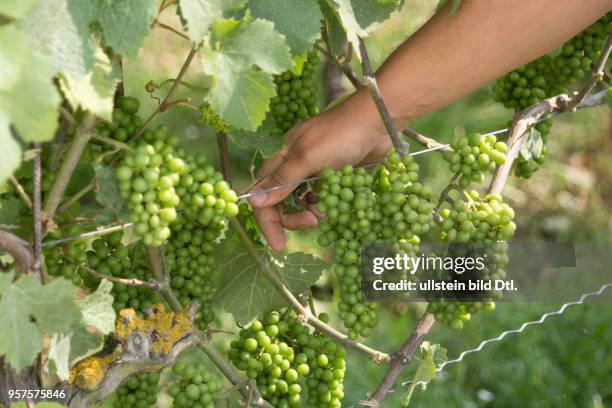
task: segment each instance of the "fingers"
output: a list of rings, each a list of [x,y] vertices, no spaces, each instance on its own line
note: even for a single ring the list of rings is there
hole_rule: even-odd
[[[298,213],[284,214],[281,215],[282,219],[282,225],[286,228],[292,230],[296,230],[308,228],[313,228],[317,226],[318,220],[316,215],[309,211],[302,211]]]
[[[297,186],[301,181],[309,176],[316,171],[316,165],[299,154],[294,153],[290,153],[285,160],[281,161],[276,157],[271,161],[267,163],[265,170],[262,166],[262,172],[266,177],[252,189],[252,191],[265,190],[281,186],[287,186],[276,190],[255,194],[248,199],[251,204],[254,208],[268,207],[277,204],[286,198]],[[267,174],[263,172],[277,162],[281,162],[274,169]]]
[[[272,206],[273,207],[257,208],[253,209],[263,234],[267,242],[273,250],[280,251],[284,248],[286,239],[284,230],[281,221],[280,209],[276,207]]]

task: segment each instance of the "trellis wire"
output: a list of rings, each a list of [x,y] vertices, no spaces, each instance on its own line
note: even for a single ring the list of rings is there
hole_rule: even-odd
[[[602,295],[605,290],[612,287],[612,282],[603,284],[597,291],[582,294],[578,300],[568,302],[564,304],[556,311],[544,313],[539,319],[525,322],[517,329],[508,330],[501,333],[498,336],[481,341],[477,347],[463,351],[457,358],[445,361],[436,368],[436,374],[444,370],[447,366],[461,362],[469,355],[482,351],[485,346],[491,343],[498,342],[502,340],[509,335],[523,333],[526,328],[533,325],[542,325],[549,317],[561,315],[571,306],[575,306],[584,304],[587,298]],[[412,384],[412,381],[403,381],[400,386],[407,386]],[[392,389],[387,392],[392,393],[398,390],[396,389]],[[349,407],[351,408],[355,407],[355,402]],[[420,382],[416,385],[423,384],[427,384],[423,382]],[[369,394],[365,396],[369,397]]]
[[[112,226],[70,237],[47,241],[42,244],[43,247],[51,247],[63,243],[86,238],[103,235],[131,227],[134,223],[125,223]],[[276,186],[267,189],[250,191],[238,196],[239,201],[255,195],[271,192],[289,187],[294,187],[306,182],[316,181],[322,176],[313,176],[305,179]],[[605,89],[591,94],[577,107],[582,108],[595,106],[601,104],[607,92]],[[410,156],[416,156],[450,147],[450,144],[440,144],[433,147],[409,153]],[[483,135],[497,135],[509,132],[509,128],[503,128],[484,133]],[[554,112],[554,113],[540,117],[536,123],[538,123],[560,114],[560,112]],[[361,167],[368,168],[382,163],[381,162],[374,162]]]

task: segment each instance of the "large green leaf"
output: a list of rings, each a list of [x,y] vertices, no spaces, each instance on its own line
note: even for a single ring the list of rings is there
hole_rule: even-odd
[[[13,24],[0,26],[0,43],[2,46],[0,49],[0,90],[10,88],[19,78],[22,65],[25,63],[29,53],[27,40],[24,36]]]
[[[234,232],[230,230],[226,239],[214,258],[220,260],[217,270],[220,275],[217,279],[220,287],[216,298],[224,309],[233,315],[234,319],[240,324],[245,324],[254,318],[261,315],[266,311],[286,305],[287,301],[277,291],[258,265],[261,264],[274,271],[295,294],[302,293],[317,281],[324,267],[323,261],[308,254],[298,253],[291,254],[286,257],[271,258],[264,246],[256,246],[258,263],[247,250]]]
[[[26,62],[21,65],[21,75],[10,88],[0,89],[0,119],[4,119],[0,125],[6,120],[10,121],[24,141],[46,141],[52,138],[58,126],[58,113],[57,109],[61,100],[58,91],[53,85],[51,79],[53,74],[46,60],[37,53],[31,53]]]
[[[288,44],[294,55],[301,54],[310,50],[314,41],[320,36],[320,21],[323,17],[317,0],[250,0],[248,6],[253,16],[257,18],[262,18],[273,22],[275,29],[285,36]]]
[[[0,109],[0,184],[4,183],[17,168],[18,168],[21,161],[22,150],[18,142],[13,137],[9,125],[9,121],[5,114]],[[15,222],[14,217],[11,222],[11,223]]]
[[[271,22],[246,18],[242,20],[217,20],[211,26],[211,33],[202,50],[202,57],[205,73],[213,77],[214,85],[210,93],[210,104],[213,109],[226,123],[240,129],[254,130],[260,125],[269,109],[269,99],[276,94],[270,73],[279,73],[290,66],[292,62],[288,48],[285,44],[283,36],[275,31]]]
[[[86,326],[95,328],[99,333],[106,335],[114,330],[114,324],[116,315],[112,305],[113,303],[113,298],[111,294],[112,285],[111,281],[103,280],[99,285],[96,291],[84,298],[79,304],[82,315],[82,324]]]
[[[148,35],[151,29],[151,24],[157,13],[156,4],[156,0],[89,0],[94,8],[95,18],[99,23],[103,30],[104,34],[105,43],[118,53],[127,56],[132,57],[136,56],[144,38]]]
[[[203,40],[209,29],[209,27],[213,20],[227,17],[230,12],[238,10],[243,6],[246,0],[179,0],[179,12],[185,25],[188,36],[195,42],[199,42]]]
[[[127,203],[119,191],[118,180],[113,170],[100,164],[94,164],[94,168],[96,179],[96,199],[98,203],[104,207],[104,212],[110,214],[108,215],[115,219],[126,219]]]
[[[13,272],[0,274],[0,332],[5,334],[0,337],[0,355],[4,355],[6,361],[19,371],[31,363],[42,348],[42,333],[58,333],[66,331],[80,320],[80,312],[73,297],[77,288],[64,278],[59,278],[46,285],[41,285],[34,275],[22,275],[17,281],[12,282]],[[30,316],[34,318],[34,322],[30,320]]]
[[[68,74],[60,78],[60,86],[64,95],[74,110],[80,107],[106,120],[111,121],[111,116],[113,108],[113,99],[116,88],[120,78],[120,70],[117,64],[113,64],[101,48],[97,48],[95,55],[95,61],[90,71],[81,79],[75,79]]]
[[[79,79],[86,75],[94,61],[93,49],[88,26],[89,19],[82,7],[88,7],[78,2],[70,2],[66,0],[36,0],[35,4],[23,18],[19,20],[19,26],[26,34],[30,41],[31,46],[49,59],[53,74],[65,73],[75,78]]]

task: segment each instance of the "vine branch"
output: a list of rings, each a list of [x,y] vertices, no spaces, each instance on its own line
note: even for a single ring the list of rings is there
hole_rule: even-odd
[[[182,306],[173,292],[170,287],[168,274],[166,269],[162,267],[156,248],[151,246],[146,246],[146,250],[151,266],[153,275],[158,284],[158,288],[157,290],[173,309],[173,310],[178,311],[182,310]]]
[[[404,157],[407,152],[406,146],[401,140],[380,92],[367,52],[364,41],[360,38],[359,41],[359,51],[361,56],[364,78],[363,82],[368,89],[374,101],[386,129],[396,151],[400,157]]]
[[[100,280],[105,279],[109,281],[116,282],[128,286],[144,286],[149,288],[153,290],[158,290],[160,286],[158,282],[152,279],[148,281],[144,281],[134,278],[127,279],[101,273],[90,267],[85,264],[80,264],[79,267],[80,268],[92,276]]]
[[[42,272],[41,263],[42,228],[41,211],[41,166],[40,147],[37,143],[34,145],[36,152],[33,161],[33,180],[32,205],[33,227],[33,241],[32,245],[33,249],[33,256],[34,256],[32,269],[39,277],[41,283],[44,282],[44,277]]]
[[[388,370],[375,391],[369,399],[361,402],[361,405],[372,407],[378,407],[393,385],[398,377],[413,357],[418,347],[433,325],[435,321],[433,314],[426,313],[422,317],[410,335],[406,339],[398,351],[392,355],[390,365]]]
[[[60,168],[55,182],[49,194],[44,207],[44,211],[48,220],[52,220],[63,196],[67,186],[78,163],[84,149],[92,136],[93,132],[94,117],[88,114],[77,131]]]
[[[34,263],[34,256],[32,248],[29,243],[15,235],[6,231],[0,230],[0,247],[6,250],[16,262],[20,270],[24,272],[28,272],[32,270]]]

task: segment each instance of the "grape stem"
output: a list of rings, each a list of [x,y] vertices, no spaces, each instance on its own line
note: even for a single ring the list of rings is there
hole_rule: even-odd
[[[134,149],[127,144],[111,138],[104,136],[100,134],[95,134],[92,138],[105,143],[114,146],[119,149],[121,150],[125,150],[133,154],[134,150]]]
[[[456,182],[460,175],[459,171],[453,175],[447,187],[442,191],[434,212],[438,213],[439,210],[443,203],[449,199],[449,194],[452,189],[457,189],[457,187]]]
[[[30,209],[32,209],[32,203],[29,196],[28,196],[23,187],[19,182],[14,176],[15,175],[11,175],[11,179],[10,177],[11,182],[17,193],[26,206]]]
[[[160,22],[156,19],[152,24],[152,27],[157,26],[163,29],[171,32],[187,40],[190,40],[188,36],[176,29],[166,24]]]
[[[378,407],[393,385],[398,377],[404,369],[406,365],[410,362],[419,346],[424,338],[428,333],[435,321],[434,316],[429,313],[425,313],[422,317],[410,335],[406,339],[398,351],[392,355],[390,365],[388,371],[379,384],[376,390],[368,400],[359,402],[362,406]]]
[[[154,119],[169,107],[171,107],[167,105],[176,92],[179,86],[199,48],[200,44],[193,43],[192,47],[188,55],[179,72],[165,98],[158,107],[149,117],[141,127],[135,133],[130,139],[130,141],[136,140],[150,125]],[[175,104],[170,106],[176,106]]]
[[[61,204],[58,209],[57,212],[61,214],[68,209],[74,204],[80,200],[81,198],[94,189],[96,185],[95,181],[91,181],[90,183],[85,186]]]
[[[48,220],[53,220],[64,193],[74,171],[87,144],[93,135],[94,116],[88,114],[84,119],[81,125],[77,130],[74,138],[66,154],[55,181],[44,206],[44,211]]]
[[[157,248],[150,246],[145,246],[146,250],[151,266],[153,275],[158,284],[157,290],[168,303],[174,311],[180,311],[183,309],[180,303],[170,287],[169,278],[166,267],[163,267],[159,257]],[[163,250],[159,251],[163,253]]]
[[[33,272],[37,274],[41,283],[44,283],[44,277],[41,266],[41,259],[42,237],[43,232],[42,228],[41,209],[41,153],[39,144],[35,142],[34,147],[36,151],[33,161],[33,178],[32,205],[33,227],[33,239],[32,237],[33,257],[34,257],[32,266]]]
[[[368,89],[374,101],[378,111],[395,149],[399,156],[403,158],[407,152],[407,146],[402,142],[400,137],[393,122],[390,114],[385,104],[379,89],[377,83],[369,58],[363,39],[359,38],[359,50],[361,57],[364,78],[363,79],[363,83]]]
[[[134,278],[127,279],[101,273],[91,268],[84,263],[78,265],[81,269],[90,275],[100,280],[105,279],[114,282],[122,284],[128,286],[144,286],[149,288],[153,290],[158,290],[160,286],[158,282],[152,279],[148,281],[144,281]]]

